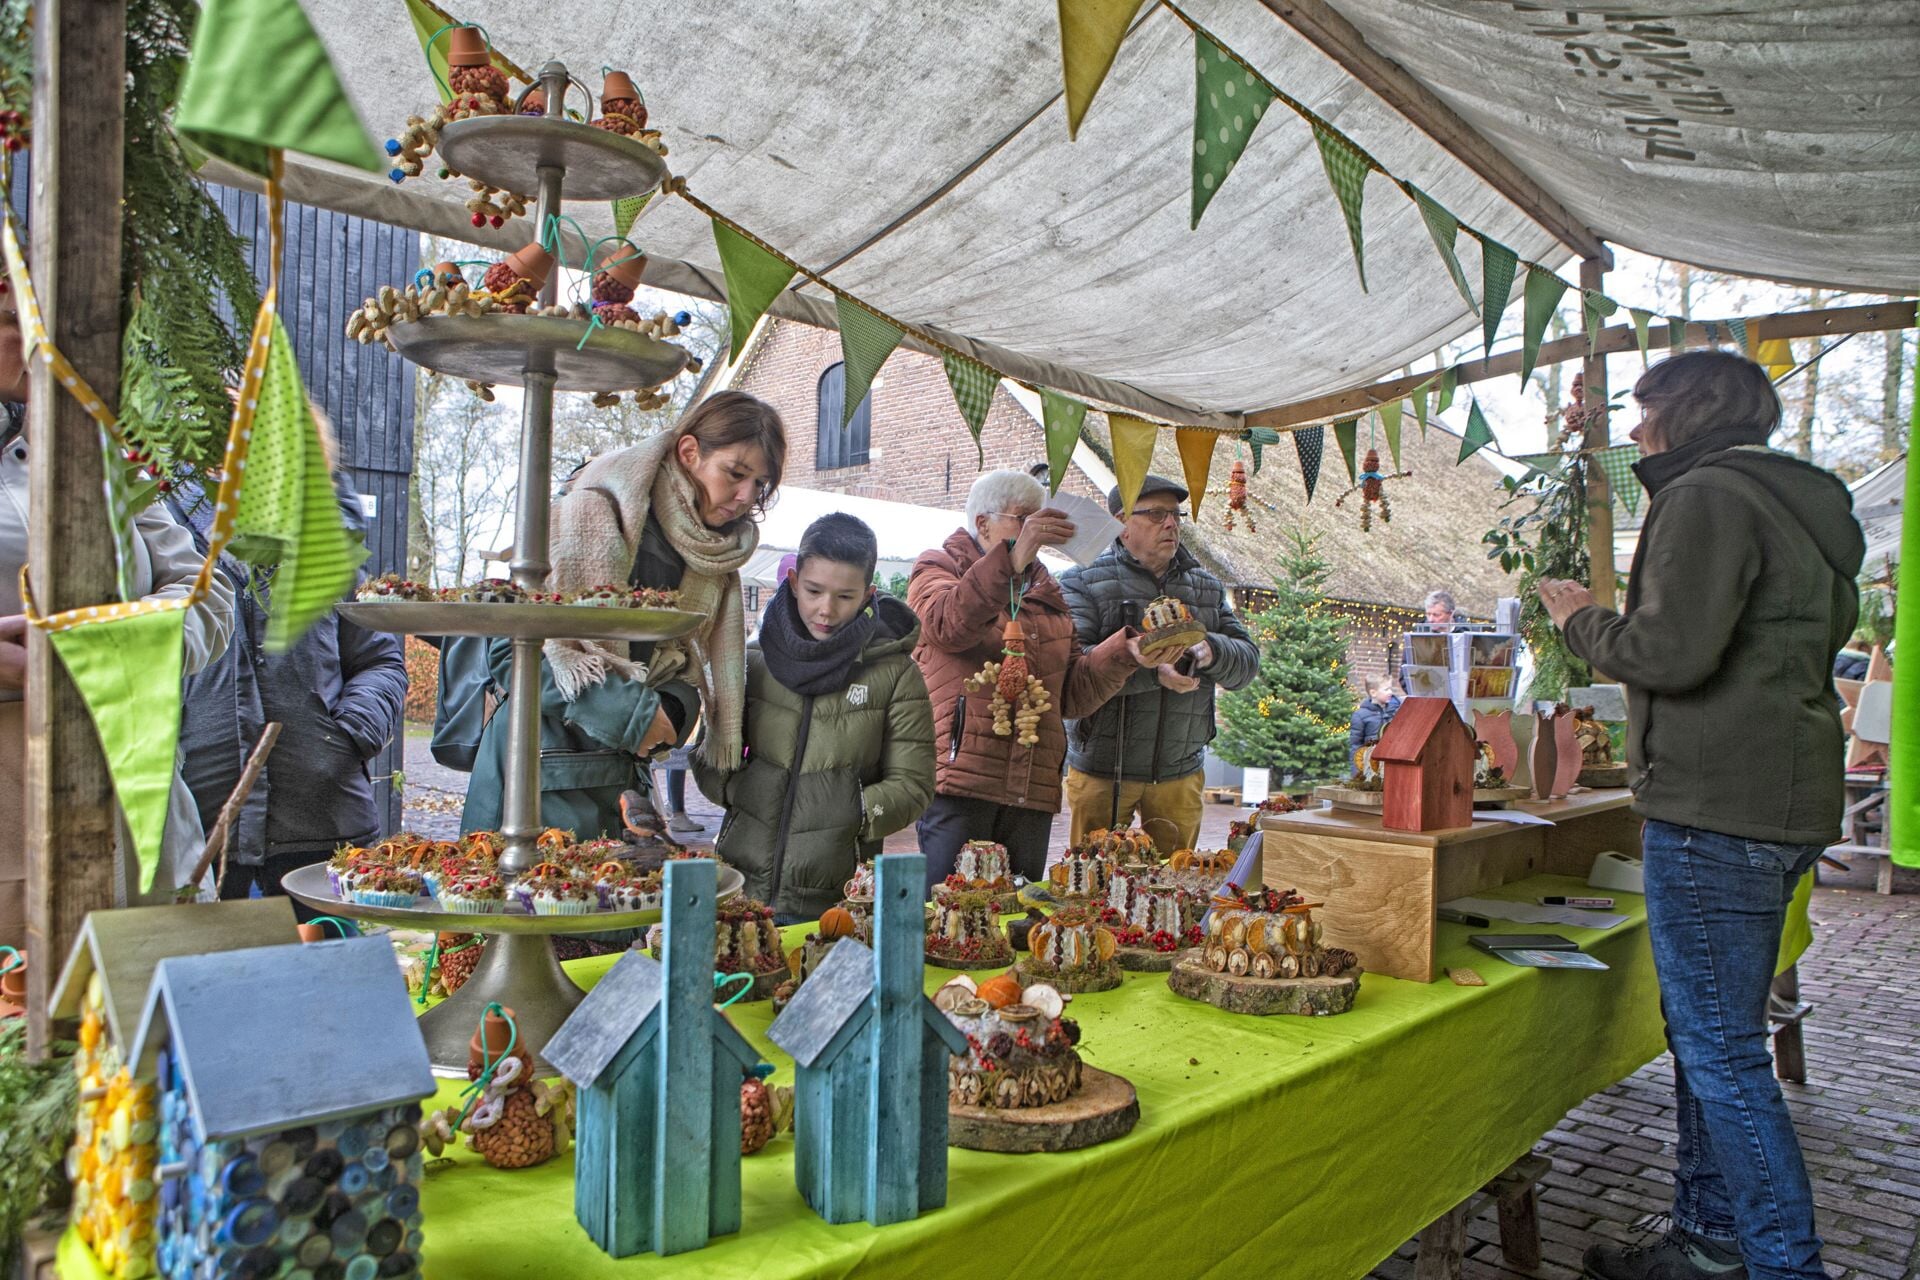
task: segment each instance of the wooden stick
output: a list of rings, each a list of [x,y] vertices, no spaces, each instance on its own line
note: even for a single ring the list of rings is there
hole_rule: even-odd
[[[282,725],[278,722],[270,722],[265,727],[261,736],[249,756],[234,790],[223,806],[214,826],[207,836],[204,850],[191,875],[182,887],[190,888],[199,884],[217,857],[221,862],[221,872],[216,881],[216,895],[224,881],[225,869],[224,853],[230,832],[249,796],[281,731]]]

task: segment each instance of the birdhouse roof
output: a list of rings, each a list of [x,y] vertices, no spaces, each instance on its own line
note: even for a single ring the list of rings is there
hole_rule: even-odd
[[[163,1046],[183,1075],[197,1138],[203,1143],[347,1117],[422,1099],[437,1087],[407,988],[388,939],[371,937],[173,957],[160,961],[129,1058],[138,1075],[149,1076]]]
[[[798,990],[769,1030],[769,1038],[803,1067],[828,1066],[872,1016],[875,969],[873,952],[855,938],[842,938]],[[941,1039],[952,1054],[966,1051],[965,1036],[923,995],[918,1004],[930,1031]]]
[[[1458,735],[1468,732],[1450,700],[1439,697],[1411,697],[1404,700],[1373,749],[1371,759],[1376,762],[1419,763],[1437,734],[1450,731]]]
[[[298,937],[291,899],[276,897],[182,905],[161,905],[91,912],[86,918],[52,994],[51,1015],[58,1020],[78,1018],[89,980],[97,972],[103,985],[108,1031],[123,1050],[138,1028],[157,965],[169,957],[220,952],[294,942]]]
[[[567,1080],[582,1088],[592,1086],[637,1033],[651,1036],[658,1027],[653,1018],[663,1002],[665,966],[638,951],[627,951],[598,982],[541,1051],[544,1059]],[[711,1011],[715,1043],[749,1068],[758,1064],[761,1056],[716,1008]]]

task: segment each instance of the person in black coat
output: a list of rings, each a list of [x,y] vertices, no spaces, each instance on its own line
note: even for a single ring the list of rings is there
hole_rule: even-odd
[[[1397,712],[1402,700],[1394,694],[1391,677],[1371,676],[1365,679],[1365,695],[1352,715],[1349,736],[1350,752],[1377,742],[1386,726]]]
[[[225,657],[186,682],[181,729],[182,772],[210,831],[267,722],[281,723],[282,733],[228,838],[222,898],[281,894],[280,879],[291,870],[327,859],[340,844],[373,844],[383,833],[382,813],[367,765],[398,732],[408,680],[400,637],[365,630],[336,615],[308,630],[286,653],[267,654],[264,642],[273,572],[256,572],[224,552],[217,562],[218,572],[233,585],[238,607],[234,637]],[[168,499],[204,555],[211,504],[195,495],[177,493]],[[335,483],[348,529],[365,533],[360,501],[342,475]]]

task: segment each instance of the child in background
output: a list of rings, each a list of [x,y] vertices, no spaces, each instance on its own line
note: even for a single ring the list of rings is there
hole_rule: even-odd
[[[803,535],[794,568],[767,605],[759,633],[747,648],[744,769],[723,777],[695,759],[696,782],[727,812],[716,840],[717,855],[744,872],[746,893],[771,905],[782,923],[811,920],[838,901],[858,859],[875,857],[885,836],[913,824],[930,801],[934,784],[933,724],[929,695],[912,653],[921,628],[910,608],[873,588],[878,546],[871,528],[853,516],[834,512],[815,521]]]

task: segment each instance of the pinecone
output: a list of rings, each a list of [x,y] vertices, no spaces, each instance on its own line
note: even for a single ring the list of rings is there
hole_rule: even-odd
[[[764,1083],[756,1077],[750,1077],[742,1081],[740,1096],[742,1126],[741,1137],[741,1155],[750,1155],[762,1149],[772,1138],[775,1128],[772,1101]]]
[[[476,935],[443,933],[437,938],[441,953],[437,962],[441,985],[448,996],[452,995],[472,974],[480,958],[484,944]]]
[[[452,68],[449,73],[449,83],[454,93],[483,95],[504,101],[508,95],[508,83],[505,75],[495,65],[465,66]]]
[[[631,301],[634,295],[632,288],[608,273],[602,273],[594,277],[592,287],[592,300],[597,303],[612,303],[623,304]]]
[[[517,1087],[508,1096],[500,1119],[492,1126],[473,1135],[472,1146],[495,1168],[510,1169],[529,1167],[551,1158],[556,1152],[552,1117],[537,1115],[535,1099],[527,1089]]]

